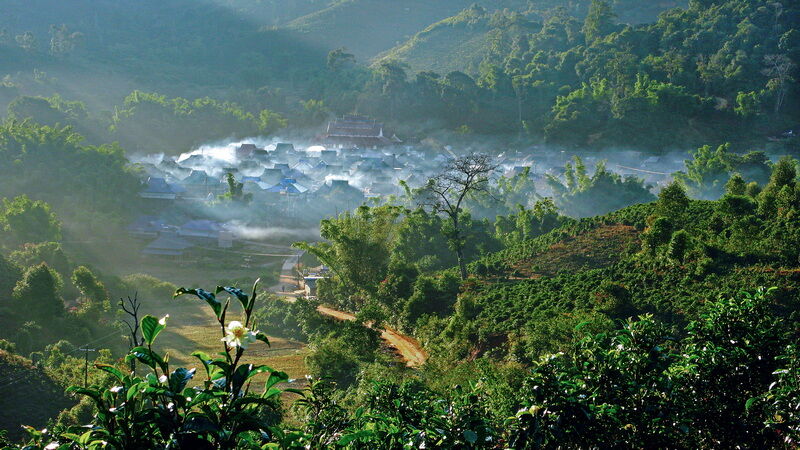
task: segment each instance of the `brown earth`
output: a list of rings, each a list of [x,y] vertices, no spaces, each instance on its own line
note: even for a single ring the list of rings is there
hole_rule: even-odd
[[[390,328],[384,328],[381,332],[381,338],[396,351],[399,357],[405,362],[406,366],[414,368],[423,365],[427,359],[427,355],[417,341]],[[273,292],[291,302],[295,301],[297,297],[305,294],[304,290],[299,290],[299,286],[294,273],[294,268],[298,263],[300,254],[286,259],[282,267],[279,284],[270,288]],[[340,320],[356,320],[355,315],[320,305],[317,310],[322,314]]]

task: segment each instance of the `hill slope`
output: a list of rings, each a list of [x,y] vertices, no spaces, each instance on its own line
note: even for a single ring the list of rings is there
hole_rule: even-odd
[[[0,384],[0,397],[2,401],[0,408],[0,430],[9,430],[9,436],[12,440],[22,437],[21,425],[28,425],[38,428],[44,427],[49,419],[53,418],[62,410],[73,406],[76,402],[64,396],[64,389],[40,369],[34,367],[29,360],[0,350],[0,372],[3,376],[3,380]]]
[[[403,42],[425,27],[455,14],[472,4],[474,0],[407,0],[403,1],[385,0],[341,0],[326,8],[295,20],[288,25],[289,29],[304,34],[307,43],[327,49],[344,47],[361,59],[369,59]],[[491,10],[502,8],[521,8],[526,2],[519,0],[504,0],[492,2],[486,1],[478,2]]]
[[[25,94],[48,95],[58,92],[67,97],[86,101],[91,105],[109,109],[134,89],[159,91],[174,96],[199,97],[225,92],[238,87],[260,87],[272,82],[301,78],[303,72],[324,64],[324,55],[301,43],[285,30],[263,29],[263,23],[234,9],[200,1],[174,0],[110,1],[11,0],[3,2],[3,13],[0,17],[0,29],[7,32],[5,40],[0,40],[0,77],[9,74],[12,82],[22,85]],[[61,52],[53,52],[51,26],[66,26]],[[30,31],[28,47],[22,48],[16,41]]]
[[[401,60],[409,65],[413,71],[433,71],[444,73],[457,70],[469,73],[477,73],[480,62],[500,43],[507,45],[516,39],[528,40],[527,34],[538,32],[545,17],[551,16],[549,9],[564,6],[560,3],[548,0],[540,0],[527,3],[527,8],[517,8],[516,11],[524,15],[492,16],[493,8],[489,7],[482,13],[479,8],[469,8],[455,15],[434,23],[404,42],[379,55],[377,60],[390,59]],[[624,23],[638,23],[652,21],[663,10],[684,5],[687,2],[680,0],[670,0],[658,3],[638,2],[633,4],[628,0],[618,0],[613,4],[620,21]],[[590,1],[579,1],[570,4],[568,11],[579,19],[585,16]]]

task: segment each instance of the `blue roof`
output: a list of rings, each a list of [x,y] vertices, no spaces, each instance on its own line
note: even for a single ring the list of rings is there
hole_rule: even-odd
[[[195,230],[200,231],[218,231],[222,229],[222,225],[217,222],[209,220],[192,220],[185,223],[181,226],[181,229]]]
[[[133,220],[135,221],[126,227],[128,231],[144,233],[154,233],[159,231],[166,227],[166,223],[161,220],[156,216],[150,215],[142,215]]]
[[[162,235],[146,246],[142,253],[155,254],[179,254],[184,250],[195,246],[193,244],[180,237],[172,235]]]
[[[285,179],[276,185],[265,189],[266,192],[276,193],[285,192],[295,194],[300,194],[306,192],[308,189],[295,183],[295,180],[291,179]]]
[[[201,170],[193,170],[189,176],[182,180],[182,184],[196,184],[200,185],[213,184],[218,184],[221,182],[214,178],[209,176],[205,171]]]
[[[165,179],[160,177],[151,177],[147,180],[145,189],[141,192],[146,193],[169,194],[174,194],[175,192]]]

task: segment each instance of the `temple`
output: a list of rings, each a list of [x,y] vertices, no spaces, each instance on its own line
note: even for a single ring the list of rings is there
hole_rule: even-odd
[[[348,147],[367,148],[376,148],[389,146],[403,142],[395,135],[388,137],[386,136],[383,124],[362,115],[346,115],[342,117],[329,122],[324,138],[326,146],[333,148],[344,148]]]

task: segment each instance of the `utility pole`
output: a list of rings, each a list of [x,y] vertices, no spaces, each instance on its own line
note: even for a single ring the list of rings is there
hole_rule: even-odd
[[[93,352],[97,351],[96,349],[84,348],[79,348],[79,350],[84,352],[85,354],[85,367],[84,388],[88,387],[88,368],[89,356],[89,352]]]

